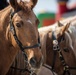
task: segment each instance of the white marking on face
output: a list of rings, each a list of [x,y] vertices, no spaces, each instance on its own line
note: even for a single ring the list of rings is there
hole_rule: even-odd
[[[30,0],[21,0],[24,2],[30,2]]]
[[[28,59],[30,62],[30,59],[34,56],[34,52],[30,50],[29,53],[30,55]]]
[[[20,3],[20,1],[25,2],[30,2],[30,0],[17,0],[18,3]]]
[[[33,23],[29,20],[26,21],[31,24]]]

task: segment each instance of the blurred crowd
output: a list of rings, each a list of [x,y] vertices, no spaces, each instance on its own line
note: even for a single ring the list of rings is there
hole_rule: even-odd
[[[70,12],[68,13],[75,11],[76,11],[76,2],[75,2],[71,5],[68,7],[67,5],[70,0],[57,0],[58,6],[58,11],[56,15],[56,20],[59,20],[62,16],[64,14]]]

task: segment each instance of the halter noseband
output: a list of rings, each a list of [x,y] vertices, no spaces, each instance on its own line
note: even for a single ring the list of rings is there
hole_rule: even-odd
[[[11,15],[10,22],[10,29],[13,35],[16,42],[20,48],[20,49],[22,52],[25,58],[26,62],[28,61],[26,53],[24,51],[25,49],[29,49],[39,47],[41,48],[40,43],[40,38],[38,36],[38,44],[36,44],[32,46],[28,46],[24,47],[18,38],[16,34],[15,28],[13,24],[12,19],[15,13],[17,13],[19,11],[21,10],[19,10],[15,12],[11,12],[11,13],[10,17]],[[26,69],[21,69],[13,67],[11,67],[11,68],[23,71],[29,71],[27,72],[31,73],[31,71],[25,68]]]

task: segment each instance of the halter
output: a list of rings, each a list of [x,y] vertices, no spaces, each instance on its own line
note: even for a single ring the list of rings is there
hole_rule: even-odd
[[[11,15],[10,22],[10,29],[13,35],[16,42],[20,48],[20,49],[22,52],[25,58],[26,63],[28,61],[26,53],[24,51],[25,49],[29,50],[28,49],[39,47],[41,48],[40,43],[40,38],[38,36],[38,43],[32,46],[26,46],[24,47],[18,38],[16,34],[15,28],[13,24],[12,19],[15,13],[19,12],[21,10],[17,10],[19,11],[11,12],[11,13],[10,17]],[[31,73],[31,71],[25,68],[26,69],[21,69],[13,67],[11,67],[11,68],[19,70],[24,72],[25,71],[29,71],[27,72]]]
[[[10,29],[17,43],[21,50],[22,51],[24,52],[25,49],[29,49],[33,48],[40,47],[40,39],[38,37],[38,44],[36,44],[32,46],[26,46],[25,48],[19,40],[16,34],[15,28],[13,24],[12,19],[14,15],[16,12],[12,12],[14,13],[11,13],[11,17],[10,24]],[[17,10],[17,12],[18,12],[18,11]]]
[[[61,62],[63,66],[63,71],[64,69],[63,74],[64,75],[68,74],[69,75],[74,75],[70,73],[70,71],[71,69],[76,70],[76,67],[71,67],[67,64],[66,63],[62,53],[60,48],[59,45],[59,41],[60,43],[63,38],[62,36],[61,39],[60,38],[58,42],[57,39],[54,33],[54,30],[52,33],[53,45],[53,50],[54,52],[52,65],[52,70],[56,71],[54,69],[56,59],[57,51]]]

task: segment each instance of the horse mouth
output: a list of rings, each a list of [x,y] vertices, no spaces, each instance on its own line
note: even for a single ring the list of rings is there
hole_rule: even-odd
[[[39,72],[42,66],[43,62],[42,61],[40,62],[34,63],[33,60],[30,64],[30,60],[27,62],[28,66],[28,70],[30,71],[31,75],[38,75]]]
[[[30,75],[38,75],[38,74],[40,71],[42,65],[41,65],[38,67],[32,67],[29,63],[29,68],[28,68],[30,71]]]

